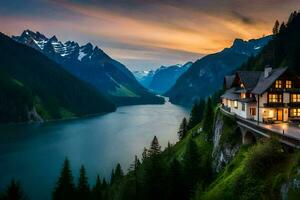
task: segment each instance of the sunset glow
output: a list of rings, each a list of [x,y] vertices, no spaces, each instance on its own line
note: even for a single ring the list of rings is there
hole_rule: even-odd
[[[216,52],[230,46],[235,38],[241,38],[246,40],[270,34],[275,18],[272,13],[276,13],[280,21],[285,20],[286,15],[300,6],[300,2],[292,0],[283,3],[279,0],[255,1],[246,1],[231,0],[225,4],[220,0],[206,1],[202,0],[198,1],[184,0],[174,2],[170,0],[163,1],[153,0],[143,1],[131,0],[127,1],[115,0],[111,1],[91,0],[86,1],[74,0],[29,0],[28,2],[3,0],[0,10],[0,25],[3,32],[10,35],[20,34],[25,29],[30,29],[44,33],[49,36],[56,34],[62,41],[73,40],[83,43],[91,42],[97,45],[114,58],[118,59],[132,69],[141,69],[158,67],[165,64],[183,63],[190,60],[194,61],[204,55]]]

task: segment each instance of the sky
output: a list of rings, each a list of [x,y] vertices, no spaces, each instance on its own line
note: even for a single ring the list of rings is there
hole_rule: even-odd
[[[226,47],[230,47],[235,38],[240,38],[246,40],[257,38],[270,34],[275,20],[281,21],[286,20],[291,12],[300,9],[300,0],[294,0],[165,0],[0,0],[0,31],[8,35],[20,35],[24,29],[28,29],[41,32],[48,36],[56,35],[60,41],[74,40],[82,44],[90,42],[102,49],[113,58],[120,61],[132,70],[144,70],[157,68],[162,65],[183,64],[188,61],[194,61],[208,54],[217,52]]]

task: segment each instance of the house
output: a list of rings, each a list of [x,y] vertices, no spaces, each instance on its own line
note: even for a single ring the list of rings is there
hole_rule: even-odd
[[[300,77],[288,70],[288,68],[281,68],[273,69],[269,67],[262,72],[254,71],[237,71],[234,75],[224,77],[224,86],[225,92],[221,97],[223,108],[236,115],[243,118],[260,122],[267,123],[300,122]]]

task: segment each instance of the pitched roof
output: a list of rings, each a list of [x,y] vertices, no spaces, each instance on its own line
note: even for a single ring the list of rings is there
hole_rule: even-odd
[[[225,84],[225,88],[227,89],[231,88],[232,85],[235,78],[235,75],[230,75],[232,76],[225,76],[225,80],[224,78]]]
[[[225,92],[221,97],[222,98],[228,99],[231,100],[237,100],[241,97],[239,95],[235,93],[235,89],[237,88],[232,88],[226,91]]]
[[[244,85],[246,90],[252,90],[256,85],[262,73],[263,72],[257,71],[238,71],[237,74],[239,77],[241,81]]]
[[[261,73],[260,77],[258,81],[258,82],[255,87],[252,91],[253,94],[261,94],[265,92],[268,88],[272,86],[272,85],[280,76],[286,72],[287,68],[287,67],[285,68],[281,68],[273,69],[270,75],[266,78],[264,77],[264,73]]]

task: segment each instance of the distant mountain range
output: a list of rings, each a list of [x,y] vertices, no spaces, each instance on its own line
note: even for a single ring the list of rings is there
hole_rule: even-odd
[[[29,46],[41,52],[49,58],[62,66],[66,70],[80,79],[88,83],[97,89],[97,90],[105,95],[117,105],[139,104],[154,103],[162,103],[165,101],[161,98],[156,96],[140,85],[134,77],[133,75],[124,65],[108,56],[105,52],[96,46],[94,47],[91,43],[81,46],[76,42],[72,41],[68,41],[64,43],[58,40],[56,36],[48,38],[45,35],[38,32],[34,32],[26,29],[20,36],[12,36],[13,39],[18,42]]]
[[[226,48],[220,52],[208,55],[198,60],[184,73],[179,77],[175,85],[169,90],[164,94],[170,98],[170,102],[187,106],[191,106],[195,101],[201,98],[206,98],[207,96],[212,94],[219,89],[220,89],[225,75],[230,74],[238,68],[252,56],[257,55],[270,40],[273,36],[267,36],[259,39],[254,39],[246,41],[240,39],[236,39],[233,44],[230,48]]]
[[[144,71],[135,71],[134,74],[136,78],[142,85],[158,94],[162,94],[169,90],[176,82],[177,79],[194,63],[190,62],[189,62],[181,66],[180,64],[169,66],[162,66],[156,70]]]
[[[0,33],[0,102],[0,123],[39,121],[66,118],[113,111],[116,109],[113,103],[111,102],[103,95],[87,83],[80,80],[65,70],[58,64],[47,57],[38,51],[25,45],[16,42],[4,34]]]

